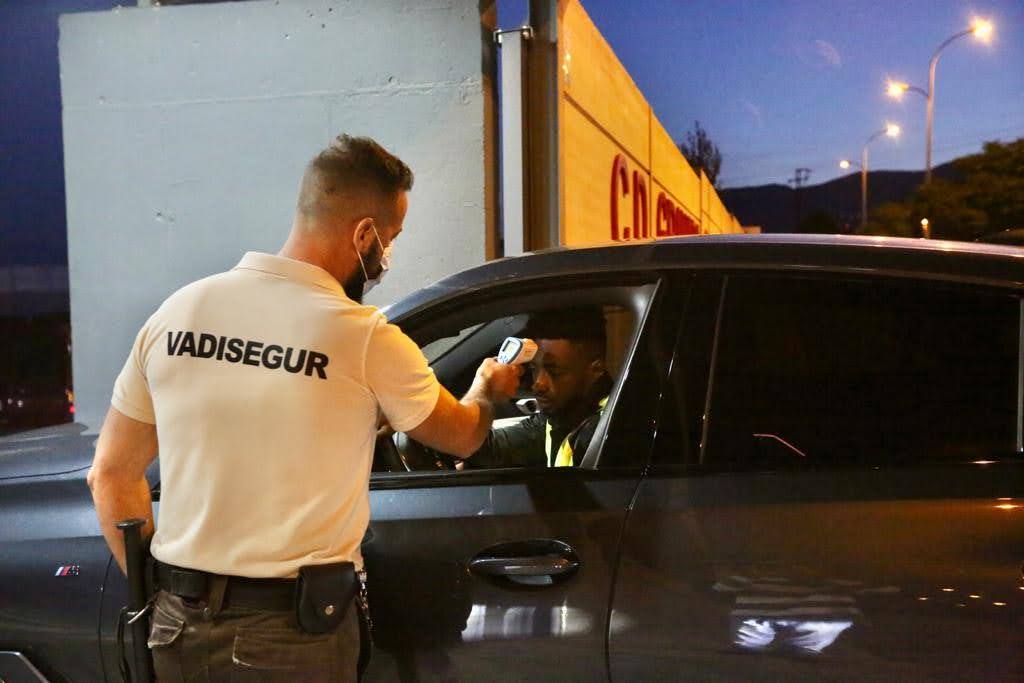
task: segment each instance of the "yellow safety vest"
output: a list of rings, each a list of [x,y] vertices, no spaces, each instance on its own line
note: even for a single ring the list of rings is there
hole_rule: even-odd
[[[572,432],[562,441],[552,463],[552,426],[550,420],[546,422],[545,449],[548,467],[570,467],[574,465],[574,452],[570,440]],[[604,397],[598,404],[599,410],[598,414],[600,415],[606,407],[609,397]]]

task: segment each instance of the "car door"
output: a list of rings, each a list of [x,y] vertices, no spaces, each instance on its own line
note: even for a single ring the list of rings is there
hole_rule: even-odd
[[[685,306],[666,399],[661,410],[652,467],[640,487],[626,527],[611,619],[610,664],[612,681],[711,680],[961,680],[1024,681],[1024,584],[1020,581],[1024,548],[1024,462],[1021,451],[1021,304],[1017,292],[896,278],[764,273],[734,273],[704,278]]]
[[[607,676],[605,638],[609,599],[623,521],[653,439],[645,396],[658,365],[647,342],[657,295],[656,278],[610,275],[598,280],[557,279],[491,288],[397,321],[413,338],[425,344],[446,328],[464,331],[451,337],[457,348],[471,348],[483,323],[538,308],[600,302],[602,293],[615,292],[624,305],[634,307],[635,326],[628,336],[623,367],[591,446],[579,467],[374,473],[371,479],[371,523],[363,547],[376,648],[366,681],[603,680]],[[439,376],[443,381],[458,374],[449,364]],[[457,349],[443,354],[450,360]]]

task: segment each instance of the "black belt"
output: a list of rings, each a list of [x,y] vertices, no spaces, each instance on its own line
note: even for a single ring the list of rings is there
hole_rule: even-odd
[[[278,611],[290,611],[294,608],[295,579],[260,579],[232,576],[224,576],[227,580],[223,606]],[[188,600],[203,600],[207,598],[211,580],[219,575],[192,569],[180,567],[157,561],[155,565],[156,587]]]

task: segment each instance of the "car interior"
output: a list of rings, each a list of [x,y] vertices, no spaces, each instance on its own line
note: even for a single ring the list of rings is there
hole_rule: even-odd
[[[531,314],[546,310],[579,307],[600,307],[604,315],[607,344],[606,365],[615,385],[609,406],[613,403],[630,352],[638,336],[639,327],[654,289],[654,285],[626,287],[600,287],[563,294],[546,293],[523,296],[459,310],[450,316],[430,319],[422,327],[402,324],[403,329],[418,343],[440,382],[458,398],[470,388],[477,369],[486,357],[495,357],[505,338],[523,336]],[[403,434],[395,434],[389,444],[378,440],[373,472],[456,471],[457,459],[424,447]],[[497,408],[494,429],[500,429],[518,422],[537,410],[532,390],[532,373],[527,366],[515,399]]]

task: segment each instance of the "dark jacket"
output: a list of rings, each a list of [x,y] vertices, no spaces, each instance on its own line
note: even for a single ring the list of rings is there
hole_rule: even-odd
[[[595,384],[590,409],[583,420],[570,425],[543,413],[536,413],[509,427],[491,430],[485,442],[477,452],[466,461],[468,468],[543,467],[553,465],[559,450],[566,441],[574,454],[572,465],[578,466],[590,443],[611,389],[612,380],[606,375]],[[547,433],[549,423],[551,427],[551,454],[547,453]]]

